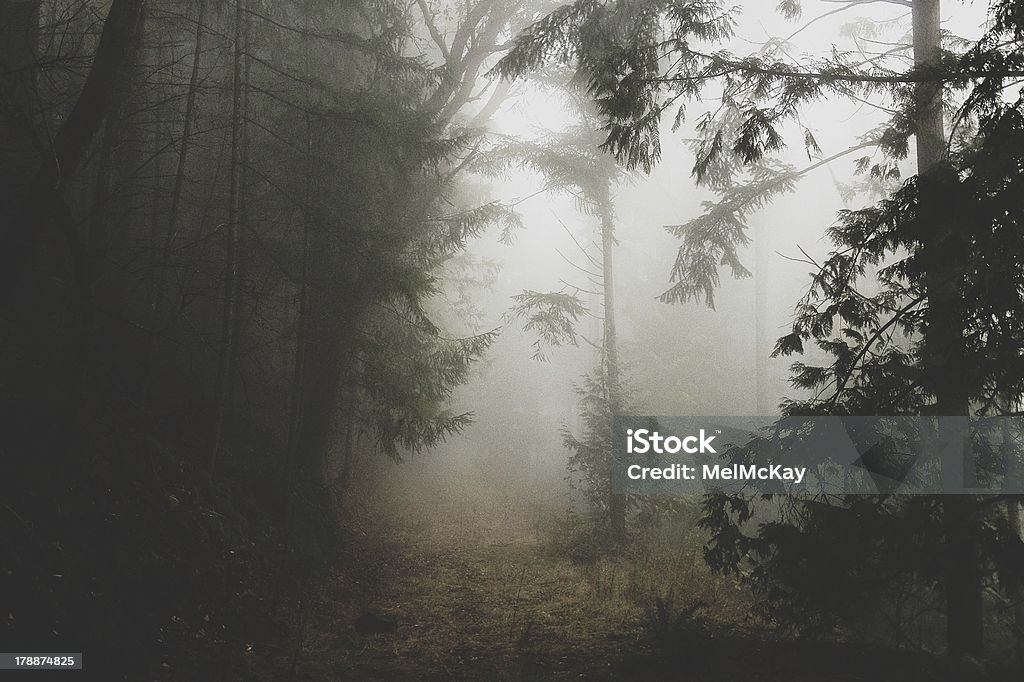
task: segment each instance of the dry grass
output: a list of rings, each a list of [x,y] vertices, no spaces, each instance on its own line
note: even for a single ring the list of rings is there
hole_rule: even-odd
[[[752,619],[752,598],[734,582],[708,571],[701,558],[702,537],[686,522],[666,524],[640,538],[624,555],[597,557],[587,563],[568,558],[566,517],[562,501],[540,503],[532,493],[497,487],[455,485],[454,479],[419,477],[363,491],[375,504],[361,506],[350,516],[351,538],[345,557],[305,610],[304,635],[291,664],[255,665],[247,680],[331,681],[336,680],[681,680],[734,682],[898,681],[981,679],[949,668],[937,659],[890,650],[808,641],[767,641],[765,627]],[[360,636],[352,626],[366,612],[398,619],[395,633]],[[984,679],[1018,679],[996,675]]]
[[[509,679],[612,678],[618,666],[644,650],[644,624],[656,599],[704,603],[720,618],[746,618],[750,602],[736,586],[707,571],[696,549],[680,549],[677,538],[652,539],[636,555],[602,559],[585,565],[551,550],[550,527],[562,513],[556,504],[540,504],[514,491],[477,487],[456,489],[448,480],[419,480],[413,485],[396,485],[353,520],[354,535],[347,565],[341,566],[315,605],[295,674],[296,679]],[[399,628],[394,635],[359,636],[352,631],[353,620],[366,611],[398,618]]]

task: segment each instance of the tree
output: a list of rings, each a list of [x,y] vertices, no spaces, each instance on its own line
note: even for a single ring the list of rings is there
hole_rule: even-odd
[[[369,108],[325,118],[319,139],[335,138],[346,150],[345,157],[317,163],[317,167],[334,167],[335,174],[318,177],[311,194],[321,197],[311,214],[303,260],[302,348],[292,434],[289,461],[297,473],[323,485],[334,420],[346,425],[369,411],[359,409],[357,397],[366,396],[381,409],[362,426],[378,434],[383,451],[394,454],[395,442],[436,441],[437,434],[453,432],[467,420],[464,415],[445,416],[432,405],[437,422],[393,422],[388,410],[403,408],[375,403],[371,397],[380,389],[365,382],[381,375],[366,371],[364,335],[397,307],[400,319],[437,338],[440,349],[448,346],[422,310],[422,300],[436,291],[432,271],[466,245],[466,241],[492,223],[511,219],[509,212],[494,204],[467,208],[452,215],[440,209],[444,197],[453,190],[460,173],[472,171],[473,142],[481,133],[460,120],[489,87],[481,83],[484,64],[500,49],[498,37],[517,19],[519,5],[483,1],[470,6],[459,18],[447,42],[435,14],[425,2],[409,10],[419,17],[402,16],[402,21],[422,20],[443,61],[436,67],[426,68],[422,62],[402,59],[398,50],[384,61],[370,49],[365,56],[389,71],[394,99],[373,72],[367,70],[360,97],[368,97]],[[334,207],[323,204],[322,184],[342,176],[353,190]],[[441,383],[460,375],[461,355],[443,352],[436,346],[415,346],[399,351],[387,343],[380,348],[400,354],[429,348],[455,363]],[[469,121],[480,128],[509,92],[499,87]],[[480,351],[487,335],[465,341]],[[385,39],[391,26],[384,20],[377,29]],[[337,396],[350,396],[339,406]]]
[[[40,239],[41,227],[52,219],[54,209],[59,203],[59,192],[74,177],[114,100],[115,89],[124,72],[130,65],[127,59],[133,52],[141,15],[142,0],[115,0],[110,7],[88,76],[69,115],[54,136],[48,150],[38,150],[39,157],[28,165],[31,183],[11,201],[11,217],[0,237],[0,270],[4,273],[0,282],[0,296],[10,296],[30,259],[35,255],[34,248]],[[38,23],[38,1],[10,2],[5,28],[11,35],[4,57],[11,59],[1,67],[6,77],[11,79],[13,98],[10,104],[10,115],[16,123],[9,128],[16,135],[34,135],[30,87],[33,59],[31,55]],[[25,161],[24,151],[16,151],[15,156]]]
[[[600,254],[593,254],[573,237],[584,263],[574,267],[591,281],[587,286],[564,285],[561,291],[544,293],[528,291],[516,296],[511,318],[527,318],[526,330],[539,333],[536,357],[543,357],[542,342],[548,344],[577,343],[577,321],[589,311],[581,296],[592,284],[600,287],[602,338],[597,348],[600,354],[600,368],[577,389],[584,432],[580,438],[563,426],[563,442],[571,452],[570,467],[581,477],[587,497],[594,506],[604,511],[611,543],[619,547],[625,542],[628,504],[625,494],[614,492],[611,479],[611,453],[609,447],[613,418],[626,412],[628,403],[619,353],[616,328],[614,249],[616,242],[614,219],[614,189],[624,175],[618,164],[599,149],[601,138],[595,131],[597,119],[588,101],[568,83],[559,85],[579,123],[561,132],[549,134],[545,140],[512,143],[498,150],[499,167],[512,163],[532,170],[546,179],[546,190],[568,194],[584,213],[597,218]],[[549,75],[541,83],[557,79],[557,74]]]
[[[525,11],[519,5],[486,1],[448,12],[430,3],[204,2],[189,11],[170,3],[93,0],[0,3],[0,192],[11,219],[0,223],[3,449],[5,514],[4,593],[15,595],[3,628],[23,638],[81,637],[80,642],[130,640],[137,660],[118,662],[133,677],[152,677],[167,648],[211,654],[230,667],[274,601],[276,615],[292,607],[335,539],[338,480],[360,451],[398,458],[438,443],[465,427],[471,418],[450,408],[451,394],[495,336],[484,329],[458,337],[438,320],[445,265],[490,224],[516,225],[514,212],[465,190],[485,127],[510,90],[482,78]],[[432,32],[441,39],[440,60],[426,44]],[[200,621],[217,637],[195,637]],[[103,599],[121,582],[123,599]],[[160,629],[170,623],[190,624],[173,633]]]
[[[210,460],[210,467],[214,467],[224,443],[226,423],[231,407],[237,351],[236,337],[239,329],[239,304],[241,280],[242,236],[245,226],[242,222],[245,202],[245,168],[248,162],[246,141],[248,120],[248,61],[246,57],[248,28],[247,3],[243,0],[235,0],[232,67],[232,94],[230,174],[227,214],[225,229],[224,306],[222,317],[221,345],[219,355],[218,384]],[[200,42],[197,37],[197,59]]]
[[[959,93],[955,139],[972,136],[963,129],[980,115],[980,135],[1009,79],[1021,75],[1015,12],[1003,3],[995,5],[995,28],[959,54],[944,53],[939,42],[939,3],[930,1],[912,3],[915,66],[908,71],[892,67],[884,60],[901,49],[859,61],[850,53],[835,52],[829,57],[795,64],[784,57],[783,42],[769,42],[759,53],[744,57],[698,48],[702,42],[722,41],[732,36],[732,16],[713,2],[679,5],[656,1],[639,3],[579,2],[559,9],[526,29],[498,68],[506,76],[518,75],[554,59],[571,63],[597,103],[609,133],[604,146],[630,167],[650,168],[660,158],[659,127],[663,112],[677,105],[676,124],[681,122],[687,102],[715,82],[723,93],[721,108],[699,119],[694,170],[697,181],[720,194],[703,215],[673,229],[683,241],[664,300],[672,303],[702,297],[711,306],[720,264],[728,265],[735,276],[747,275],[737,250],[747,242],[745,217],[821,162],[800,170],[774,163],[770,156],[784,147],[783,124],[796,121],[806,104],[828,95],[864,99],[886,94],[896,109],[888,125],[829,160],[872,145],[893,161],[907,156],[910,135],[917,135],[918,176],[913,204],[920,216],[912,228],[905,224],[899,245],[910,250],[920,270],[922,291],[891,280],[884,309],[921,318],[906,326],[917,351],[891,351],[887,373],[902,377],[910,365],[921,371],[916,408],[934,414],[966,414],[985,402],[976,376],[970,378],[965,346],[970,318],[961,293],[967,275],[968,233],[954,222],[971,203],[952,204],[951,189],[965,165],[952,172],[946,160],[942,114],[944,89]],[[942,501],[943,573],[948,628],[947,649],[951,655],[979,655],[982,642],[981,578],[974,501],[960,498]],[[836,353],[840,377],[869,354],[869,348],[897,322],[870,327],[879,311],[863,311],[848,288],[835,290],[828,284],[832,302],[823,312],[806,303],[798,311],[798,326],[807,333],[830,335],[836,315],[852,330],[863,321],[870,329],[855,332],[855,347],[831,338],[823,346]],[[738,526],[723,522],[729,515],[729,501],[711,500],[707,523],[719,531],[711,560],[728,564],[742,556],[723,546],[737,538]],[[800,366],[794,378],[803,386],[828,375]],[[847,380],[836,379],[834,399],[818,408],[837,409]],[[800,15],[799,3],[785,2],[779,8],[792,19]],[[856,408],[876,414],[889,403],[867,401]],[[807,129],[803,139],[808,155],[821,150]],[[886,162],[870,169],[879,176],[892,175],[895,167]],[[792,336],[780,341],[779,352],[799,350]],[[896,253],[892,247],[873,252],[874,264]],[[747,168],[750,174],[738,184],[736,175]],[[866,263],[857,262],[852,270],[861,275]],[[734,509],[744,521],[750,511]],[[1012,375],[1012,366],[997,371]],[[837,12],[861,3],[847,3]]]

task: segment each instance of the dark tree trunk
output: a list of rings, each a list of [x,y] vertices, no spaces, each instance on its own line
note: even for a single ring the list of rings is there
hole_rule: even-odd
[[[296,484],[304,488],[327,490],[327,460],[340,407],[339,398],[342,386],[349,387],[352,382],[351,374],[357,339],[371,296],[358,276],[359,267],[337,252],[337,237],[329,234],[322,226],[317,226],[310,238],[310,260],[304,315],[300,375],[293,457]],[[330,249],[323,240],[335,242],[334,249]]]
[[[1013,622],[1010,628],[1015,643],[1017,663],[1024,671],[1024,579],[1017,577],[1009,580],[1006,586],[1013,613]],[[1021,461],[1020,454],[1014,435],[1011,418],[1004,418],[1002,425],[1002,440],[1001,455],[1007,463],[1006,481],[1021,481],[1024,474],[1024,465]],[[1012,535],[1009,541],[1019,547],[1024,545],[1024,524],[1022,500],[1019,496],[1012,496],[1004,502],[1008,526]],[[1017,412],[1018,400],[1011,392],[1004,399],[1003,415],[1009,415]]]
[[[243,226],[241,222],[244,203],[244,168],[247,161],[245,157],[246,98],[244,91],[248,86],[244,81],[246,73],[244,68],[246,11],[245,0],[235,0],[233,67],[231,156],[227,222],[225,226],[224,306],[222,316],[221,341],[210,464],[212,470],[225,446],[226,432],[231,411],[237,355],[237,340],[241,291],[241,246]]]
[[[367,207],[353,198],[342,213],[329,213],[321,198],[329,189],[310,165],[309,172],[314,173],[308,184],[300,290],[301,304],[296,359],[292,415],[293,425],[288,456],[290,497],[300,494],[319,494],[326,503],[328,454],[334,440],[335,424],[339,421],[341,386],[350,386],[352,365],[363,320],[372,297],[372,289],[356,246]],[[362,146],[368,133],[359,126],[337,125],[311,119],[310,155],[315,164],[317,146],[326,138],[353,156],[367,152]],[[349,169],[341,168],[330,180],[358,195],[365,179],[357,177]]]
[[[1014,615],[1013,632],[1016,648],[1017,664],[1024,669],[1024,585],[1019,581],[1009,589]],[[1009,526],[1016,539],[1024,542],[1024,522],[1021,515],[1024,510],[1019,499],[1011,499],[1006,502]]]
[[[32,259],[43,225],[52,218],[60,203],[57,199],[59,193],[75,175],[104,120],[114,104],[116,87],[121,75],[131,62],[136,42],[143,0],[113,0],[105,22],[90,70],[78,99],[53,139],[52,145],[41,153],[36,171],[27,175],[32,178],[25,191],[12,198],[8,214],[14,220],[5,220],[0,233],[0,300],[9,296]],[[2,36],[4,57],[20,61],[23,57],[14,57],[35,43],[38,2],[9,2],[0,12],[12,12],[12,24],[3,30],[10,33],[15,45],[7,45],[6,36]],[[31,83],[15,74],[13,92],[19,93]],[[24,114],[32,111],[15,104]]]
[[[924,283],[928,306],[923,343],[925,386],[935,397],[935,414],[939,416],[966,416],[969,412],[969,381],[965,374],[964,309],[959,286],[964,269],[962,235],[948,209],[947,183],[955,182],[947,159],[942,107],[942,84],[937,72],[941,64],[940,0],[913,0],[913,37],[915,66],[920,74],[935,76],[917,85],[917,149],[919,180],[918,216],[922,226],[922,256],[925,270]],[[952,657],[979,656],[983,653],[983,603],[975,501],[970,495],[950,495],[942,498],[942,513],[945,536],[944,578],[947,624],[947,652]]]
[[[179,211],[183,192],[191,142],[192,131],[194,123],[202,53],[204,48],[206,0],[199,0],[196,19],[195,48],[186,101],[181,141],[179,146],[173,190],[171,195],[166,226],[162,241],[157,278],[150,302],[149,319],[147,327],[148,337],[142,368],[141,395],[145,400],[151,373],[151,364],[155,339],[159,331],[158,326],[167,283],[171,252],[177,232]]]
[[[39,0],[10,0],[0,4],[0,158],[4,159],[0,167],[0,197],[6,212],[16,204],[15,199],[24,195],[29,189],[29,180],[37,165],[41,151],[40,146],[38,113],[34,93],[34,69],[38,40]],[[14,223],[18,218],[7,215]]]

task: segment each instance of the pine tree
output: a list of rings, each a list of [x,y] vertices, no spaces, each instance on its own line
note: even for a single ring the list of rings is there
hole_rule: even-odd
[[[600,288],[602,339],[597,346],[600,360],[598,369],[577,389],[584,432],[579,437],[567,427],[563,427],[563,442],[571,452],[570,467],[581,479],[586,496],[596,508],[603,510],[612,546],[621,546],[626,540],[628,502],[624,494],[615,492],[612,486],[610,440],[613,417],[627,413],[628,400],[617,342],[614,261],[614,250],[616,246],[614,189],[625,174],[617,162],[600,149],[601,139],[592,105],[570,84],[558,84],[559,74],[550,73],[540,83],[561,88],[568,108],[575,114],[578,122],[565,130],[537,141],[511,143],[495,151],[500,166],[513,164],[533,171],[545,178],[547,191],[566,193],[573,198],[582,213],[597,218],[600,253],[592,253],[576,240],[576,246],[585,262],[575,267]],[[545,345],[577,344],[579,317],[590,313],[581,295],[590,289],[566,285],[560,291],[543,293],[528,291],[516,296],[511,318],[526,319],[525,329],[538,334],[535,357],[543,358]]]
[[[939,2],[912,3],[915,67],[902,71],[878,59],[858,61],[848,52],[795,64],[787,58],[780,42],[769,42],[760,52],[742,57],[697,46],[731,37],[733,17],[716,3],[578,2],[559,9],[526,29],[498,69],[507,76],[522,74],[552,60],[570,63],[597,103],[609,133],[604,146],[631,167],[648,169],[660,159],[659,128],[663,113],[677,106],[676,123],[681,123],[686,104],[713,82],[722,88],[722,107],[699,119],[694,171],[697,181],[720,195],[701,216],[673,229],[683,242],[663,301],[678,302],[702,298],[712,306],[720,263],[737,276],[747,276],[737,250],[747,243],[746,217],[780,193],[790,191],[801,175],[827,162],[869,146],[877,147],[889,160],[870,169],[878,177],[893,177],[896,161],[908,155],[910,136],[916,135],[919,176],[892,197],[890,208],[850,222],[832,233],[843,249],[824,265],[815,280],[820,298],[800,304],[795,333],[779,341],[778,352],[800,351],[801,334],[812,336],[837,359],[834,372],[797,365],[795,379],[800,386],[816,386],[832,396],[805,407],[815,413],[879,414],[890,411],[961,415],[985,409],[986,399],[978,374],[971,375],[971,299],[961,292],[969,287],[972,232],[964,224],[977,219],[976,202],[954,191],[982,160],[975,156],[946,162],[942,106],[957,107],[953,140],[988,139],[996,120],[1012,120],[1016,108],[999,104],[1010,81],[1021,74],[1018,18],[1008,2],[994,5],[992,31],[954,55],[939,45]],[[949,654],[978,656],[983,645],[978,501],[960,498],[923,503],[913,521],[943,542],[941,582],[945,591]],[[861,143],[801,170],[779,164],[771,155],[785,147],[782,125],[796,120],[806,105],[824,97],[873,98],[886,95],[895,111],[887,127],[869,132]],[[706,524],[717,532],[708,557],[719,566],[734,566],[746,553],[739,524],[750,518],[751,509],[735,500],[709,499]],[[855,401],[851,388],[865,362],[878,362],[876,375],[899,382],[912,375],[907,387]],[[879,275],[887,290],[866,307],[850,280],[899,253],[902,248],[912,253]],[[792,533],[812,522],[799,514],[792,525],[773,525],[762,532],[763,548],[789,545],[795,556],[806,556],[809,548],[796,542]],[[890,343],[883,353],[874,346],[891,341],[894,326],[911,336],[911,350]],[[765,586],[786,567],[777,563],[764,565],[757,575]],[[887,516],[895,512],[884,499],[855,505]],[[867,257],[863,242],[850,242],[854,223],[875,247]],[[1015,361],[993,369],[993,377],[1015,375]],[[822,152],[809,130],[802,139],[809,154]],[[794,19],[800,15],[800,3],[786,2],[779,8]],[[899,222],[883,242],[874,242],[875,230]],[[895,205],[918,216],[912,223],[896,219]],[[824,510],[820,516],[839,524],[836,515]],[[954,92],[957,98],[943,102],[943,90]],[[834,324],[845,336],[832,338]],[[1010,252],[990,252],[985,260]]]

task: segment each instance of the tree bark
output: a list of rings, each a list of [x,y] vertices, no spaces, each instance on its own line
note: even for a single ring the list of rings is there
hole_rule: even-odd
[[[613,219],[609,196],[602,201],[600,208],[601,220],[602,269],[604,308],[604,340],[603,349],[610,413],[613,418],[622,413],[622,395],[621,378],[617,344],[617,336],[615,315],[614,268],[613,250],[615,242]],[[611,480],[609,480],[609,519],[612,542],[622,544],[626,537],[626,499],[624,494],[615,492]],[[609,477],[614,468],[609,461]]]
[[[924,377],[925,388],[935,397],[935,414],[940,417],[969,415],[969,385],[965,374],[964,309],[959,286],[964,269],[962,237],[948,210],[947,184],[955,181],[947,159],[942,106],[943,102],[942,81],[936,78],[919,81],[916,92],[917,120],[916,148],[918,164],[918,217],[922,226],[922,256],[924,267],[924,285],[928,303],[923,341]],[[947,623],[947,654],[953,657],[982,656],[984,643],[982,588],[977,522],[974,517],[975,499],[966,495],[949,495],[942,498],[942,515],[945,534],[944,581]],[[941,68],[940,0],[914,0],[912,10],[915,69],[924,74]]]

